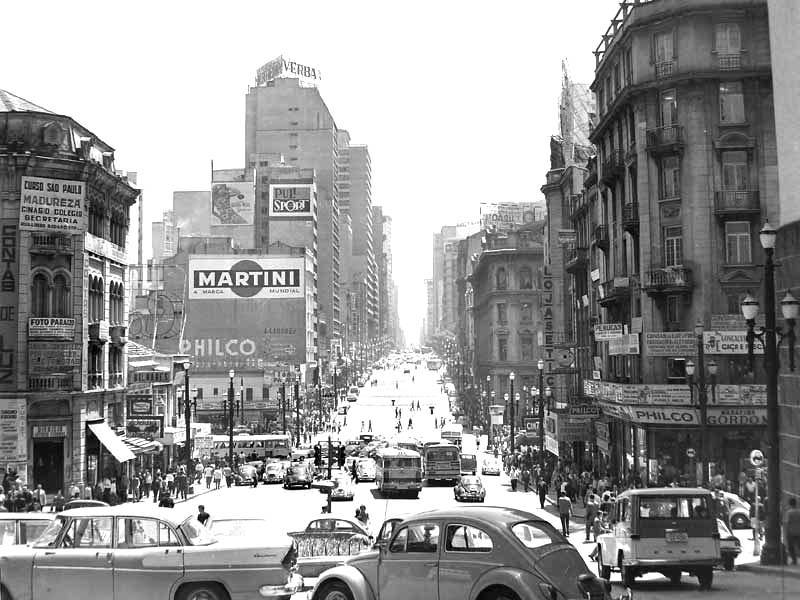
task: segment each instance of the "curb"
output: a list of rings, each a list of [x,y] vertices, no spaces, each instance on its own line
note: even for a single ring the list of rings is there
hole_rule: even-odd
[[[736,571],[750,572],[761,575],[775,576],[800,580],[800,569],[795,566],[782,565],[762,565],[758,562],[736,565]]]

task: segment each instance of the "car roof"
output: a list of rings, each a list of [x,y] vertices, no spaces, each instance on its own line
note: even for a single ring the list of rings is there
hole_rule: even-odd
[[[506,507],[494,506],[469,506],[463,507],[437,509],[413,514],[405,517],[403,521],[414,521],[428,519],[458,520],[466,517],[498,525],[508,524],[531,520],[541,522],[548,522],[526,511]]]
[[[145,502],[127,503],[114,506],[100,506],[84,507],[66,510],[58,514],[67,517],[110,517],[157,518],[168,522],[176,526],[181,524],[184,520],[195,513],[195,505],[187,506],[186,502],[177,504],[173,508],[159,507],[155,503]]]
[[[0,520],[16,520],[20,519],[27,520],[52,520],[56,513],[30,512],[4,512],[0,514]]]
[[[618,498],[624,496],[685,496],[711,495],[710,491],[704,488],[663,487],[659,488],[644,488],[627,490],[618,494]]]

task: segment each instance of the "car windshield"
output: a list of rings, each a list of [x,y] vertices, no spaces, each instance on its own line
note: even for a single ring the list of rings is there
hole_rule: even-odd
[[[270,527],[267,521],[259,519],[224,519],[220,520],[214,520],[211,525],[211,531],[216,538],[239,537],[246,537],[257,536],[262,538],[273,534],[275,532]]]
[[[719,534],[723,537],[730,537],[733,535],[726,525],[722,520],[718,519],[717,521],[718,529]]]
[[[63,527],[67,519],[63,517],[58,517],[50,523],[36,540],[33,546],[39,548],[53,547],[57,538]]]
[[[180,528],[189,541],[190,545],[197,546],[201,546],[213,544],[217,541],[213,534],[203,525],[197,521],[195,517],[190,517],[181,524]]]
[[[473,476],[471,477],[462,477],[461,481],[463,485],[479,485],[481,480],[477,477]]]
[[[698,496],[693,497],[681,496],[641,496],[639,502],[639,517],[645,519],[708,519],[710,515],[707,498]]]

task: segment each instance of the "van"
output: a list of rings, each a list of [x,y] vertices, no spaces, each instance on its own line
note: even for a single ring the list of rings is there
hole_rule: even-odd
[[[620,570],[623,586],[630,587],[635,578],[649,572],[659,572],[675,584],[679,583],[683,572],[697,577],[701,589],[710,589],[713,581],[713,569],[721,560],[720,539],[711,493],[703,488],[648,488],[625,491],[619,495],[610,515],[611,531],[598,536],[598,568],[600,577],[608,579],[612,570]]]

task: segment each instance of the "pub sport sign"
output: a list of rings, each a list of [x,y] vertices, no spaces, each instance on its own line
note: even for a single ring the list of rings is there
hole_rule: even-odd
[[[303,258],[268,258],[264,257],[243,259],[238,258],[199,258],[190,260],[190,285],[189,298],[214,300],[227,299],[304,298],[304,276],[305,262]]]

